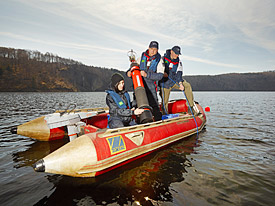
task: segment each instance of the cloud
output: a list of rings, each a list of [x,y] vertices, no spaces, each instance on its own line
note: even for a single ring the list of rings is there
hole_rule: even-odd
[[[194,16],[196,16],[201,25],[207,25],[210,21],[214,32],[206,28],[205,29],[201,27],[193,30],[201,31],[205,34],[210,33],[213,37],[211,42],[214,43],[218,39],[234,39],[234,40],[246,42],[262,48],[274,52],[275,48],[275,43],[274,39],[275,35],[275,17],[274,13],[275,9],[275,2],[271,0],[259,1],[260,0],[224,1],[211,0],[209,1],[200,1],[199,5],[196,1],[192,1],[192,6],[190,3],[189,8],[194,8],[192,11]]]
[[[230,64],[218,62],[205,59],[197,58],[199,57],[195,57],[183,55],[180,57],[184,57],[182,58],[189,61],[199,62],[212,65],[224,67],[235,68],[245,69],[246,67],[240,65]]]
[[[100,0],[87,1],[85,0],[73,1],[74,0],[47,1],[38,3],[34,1],[22,1],[29,4],[29,5],[60,16],[74,22],[78,22],[79,26],[83,26],[91,28],[95,31],[99,30],[107,37],[127,43],[129,39],[125,33],[120,33],[119,30],[127,32],[140,34],[146,36],[151,36],[164,41],[171,43],[177,42],[182,45],[187,46],[198,46],[204,49],[206,52],[214,49],[216,41],[220,39],[231,38],[241,39],[244,41],[268,49],[275,50],[274,35],[275,31],[274,26],[275,18],[273,14],[275,4],[271,1],[244,0],[240,1],[221,1],[217,0],[201,1],[176,0],[172,2],[165,0],[153,0],[149,3],[136,0],[122,0],[118,1],[110,0],[105,0],[104,3]],[[132,44],[142,48],[143,45],[132,40]],[[268,35],[262,32],[264,30],[270,31]],[[112,28],[120,28],[113,32]],[[106,28],[110,28],[111,32],[106,31]]]
[[[31,38],[33,37],[28,37],[21,35],[11,33],[7,32],[0,32],[0,36],[4,36],[16,39],[33,42],[37,43],[44,44],[61,47],[65,47],[71,49],[80,49],[92,51],[96,50],[100,50],[114,52],[125,53],[125,50],[117,49],[110,47],[105,47],[95,46],[83,44],[70,43],[66,42],[62,42],[58,41],[59,42],[47,41],[42,40]]]
[[[256,0],[244,0],[240,1],[234,0],[212,0],[204,1],[196,0],[192,1],[188,0],[152,0],[148,2],[136,0],[94,0],[90,1],[84,0],[39,0],[17,0],[31,12],[33,11],[35,18],[26,19],[20,12],[9,13],[11,21],[14,15],[22,15],[15,18],[24,21],[24,25],[31,25],[35,31],[30,31],[22,29],[15,33],[14,30],[5,30],[0,34],[12,38],[35,42],[39,44],[45,44],[52,45],[52,48],[57,47],[69,49],[80,51],[77,55],[83,55],[83,59],[90,59],[91,64],[102,61],[106,65],[112,65],[112,61],[118,64],[113,67],[124,67],[119,62],[125,61],[121,54],[132,48],[138,53],[144,51],[151,40],[159,41],[161,49],[167,49],[174,45],[182,46],[186,60],[211,65],[229,68],[251,68],[248,63],[241,60],[240,56],[247,56],[250,50],[255,50],[252,58],[255,59],[257,52],[262,51],[274,56],[275,46],[275,18],[273,12],[275,8],[275,3],[271,0],[260,1]],[[39,35],[39,30],[50,31]],[[107,56],[106,60],[100,61],[101,56]],[[89,53],[94,53],[91,58]],[[95,59],[95,53],[99,54]]]

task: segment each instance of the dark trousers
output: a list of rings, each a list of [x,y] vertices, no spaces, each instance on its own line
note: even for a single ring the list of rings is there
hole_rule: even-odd
[[[111,117],[108,122],[108,125],[110,129],[118,128],[128,126],[132,126],[138,124],[134,121],[136,120],[132,120],[128,123],[127,121],[127,123],[123,122],[120,118],[116,117]]]
[[[129,124],[125,125],[121,119],[120,118],[112,117],[111,117],[108,122],[109,127],[110,129],[123,127],[125,126],[129,126],[127,125]]]
[[[154,83],[152,84],[145,81],[144,80],[144,85],[146,93],[148,100],[149,106],[151,106],[153,111],[152,111],[155,121],[158,121],[162,119],[162,113],[160,111],[157,95],[156,86]]]

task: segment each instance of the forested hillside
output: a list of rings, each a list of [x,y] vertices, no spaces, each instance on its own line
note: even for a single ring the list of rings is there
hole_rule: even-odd
[[[193,90],[202,91],[275,91],[275,71],[267,71],[269,72],[251,73],[234,73],[210,76],[210,75],[193,76],[189,76],[183,77],[191,83]]]
[[[111,75],[116,72],[119,72],[125,76],[125,72],[119,71],[114,69],[110,69],[90,66],[85,65],[80,62],[70,59],[66,59],[50,53],[43,54],[38,51],[34,51],[1,47],[0,48],[0,91],[82,91],[103,91],[107,89],[110,82]],[[233,74],[194,76],[186,76],[185,79],[191,83],[194,91],[275,91],[275,71],[270,71],[270,72],[235,74]],[[125,78],[127,87],[126,89],[130,90],[131,85],[132,86],[130,78]]]
[[[37,51],[30,51],[18,49],[6,48],[0,47],[0,91],[104,91],[108,86],[110,82],[110,78],[113,73],[119,72],[125,76],[124,72],[113,69],[102,68],[90,66],[87,66],[79,62],[70,59],[66,59],[50,53],[43,54]],[[127,77],[128,85],[130,85],[130,81]]]

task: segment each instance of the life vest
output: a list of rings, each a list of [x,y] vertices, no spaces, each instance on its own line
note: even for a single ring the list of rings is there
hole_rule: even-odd
[[[120,109],[125,109],[130,108],[131,103],[129,93],[127,92],[124,93],[125,98],[126,97],[128,105],[128,108],[122,99],[119,94],[112,90],[107,90],[106,92],[111,95],[111,96],[117,105]]]
[[[157,70],[157,66],[161,58],[160,54],[158,53],[155,55],[151,57],[148,54],[148,49],[147,51],[142,53],[140,64],[140,69],[146,71],[148,69],[153,70],[151,71],[156,72]]]
[[[165,54],[164,55],[164,59],[163,59],[165,64],[165,68],[168,69],[169,69],[169,73],[172,72],[172,73],[176,73],[177,71],[177,70],[179,63],[179,58],[175,59],[176,60],[171,60],[170,53],[171,55],[171,50],[167,50]]]

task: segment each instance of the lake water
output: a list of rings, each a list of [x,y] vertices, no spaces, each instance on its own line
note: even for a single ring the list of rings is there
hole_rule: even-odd
[[[194,92],[195,100],[199,102],[204,109],[208,105],[212,111],[207,113],[207,122],[206,129],[201,132],[198,137],[194,135],[175,143],[111,172],[96,178],[76,178],[45,173],[35,173],[31,166],[35,162],[65,144],[67,140],[51,142],[39,142],[23,136],[15,135],[9,132],[10,128],[52,112],[56,109],[70,107],[74,104],[79,108],[96,107],[105,106],[105,93],[0,93],[0,189],[0,205],[6,205],[123,205],[182,205],[274,205],[275,199],[275,92]],[[170,98],[182,98],[183,94],[179,92],[173,92]]]

